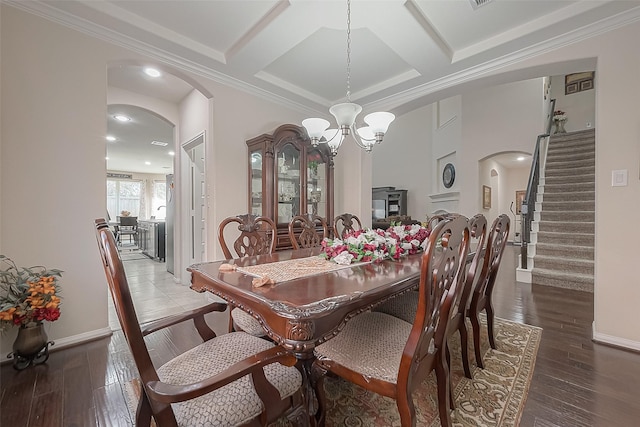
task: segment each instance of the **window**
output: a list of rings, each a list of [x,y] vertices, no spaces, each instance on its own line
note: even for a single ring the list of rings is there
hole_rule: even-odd
[[[110,218],[113,220],[122,215],[120,213],[125,210],[130,212],[130,216],[138,217],[140,212],[142,188],[142,181],[111,180],[107,179],[107,208]]]
[[[152,210],[152,214],[150,215],[155,215],[156,219],[165,219],[166,215],[166,181],[154,181],[153,183]]]

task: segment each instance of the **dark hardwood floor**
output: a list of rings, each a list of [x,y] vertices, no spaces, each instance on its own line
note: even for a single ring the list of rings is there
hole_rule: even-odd
[[[563,426],[640,426],[640,354],[593,343],[590,338],[593,316],[593,295],[578,291],[528,285],[514,281],[518,248],[508,246],[503,260],[494,297],[495,312],[499,317],[542,327],[543,332],[532,383],[520,425],[542,427]],[[121,332],[117,330],[112,337],[53,352],[47,364],[16,372],[9,363],[0,367],[0,427],[44,426],[127,426],[132,425],[124,400],[122,385],[138,375]],[[147,341],[155,363],[161,364],[188,348],[195,346],[200,341],[187,323],[153,335]],[[227,326],[227,313],[216,315],[210,319],[216,332],[223,333]]]

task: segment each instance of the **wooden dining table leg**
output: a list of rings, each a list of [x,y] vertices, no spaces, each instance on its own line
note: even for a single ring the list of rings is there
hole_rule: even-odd
[[[314,411],[314,402],[316,381],[314,379],[312,369],[315,358],[315,356],[312,349],[310,352],[294,353],[298,361],[297,365],[302,375],[302,389],[301,387],[303,403],[302,406],[304,412],[295,417],[295,425],[315,427],[324,425],[324,419],[320,425],[316,419],[316,411]]]

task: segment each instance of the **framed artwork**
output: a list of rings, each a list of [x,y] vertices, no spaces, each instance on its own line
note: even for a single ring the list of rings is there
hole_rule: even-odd
[[[520,191],[516,191],[515,198],[516,196],[516,215],[520,215],[524,198],[526,193],[526,190],[518,190]]]
[[[484,185],[483,186],[483,209],[490,209],[491,207],[491,187]]]
[[[594,88],[594,72],[583,72],[577,73],[569,74],[565,76],[565,95],[576,93],[583,91],[589,90]]]

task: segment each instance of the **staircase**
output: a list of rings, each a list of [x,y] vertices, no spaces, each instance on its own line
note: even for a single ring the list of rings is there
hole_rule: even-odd
[[[535,244],[530,283],[593,292],[594,278],[594,234],[595,212],[595,129],[569,133],[552,135],[549,144],[544,178],[540,181],[539,194],[532,225],[532,240]]]

